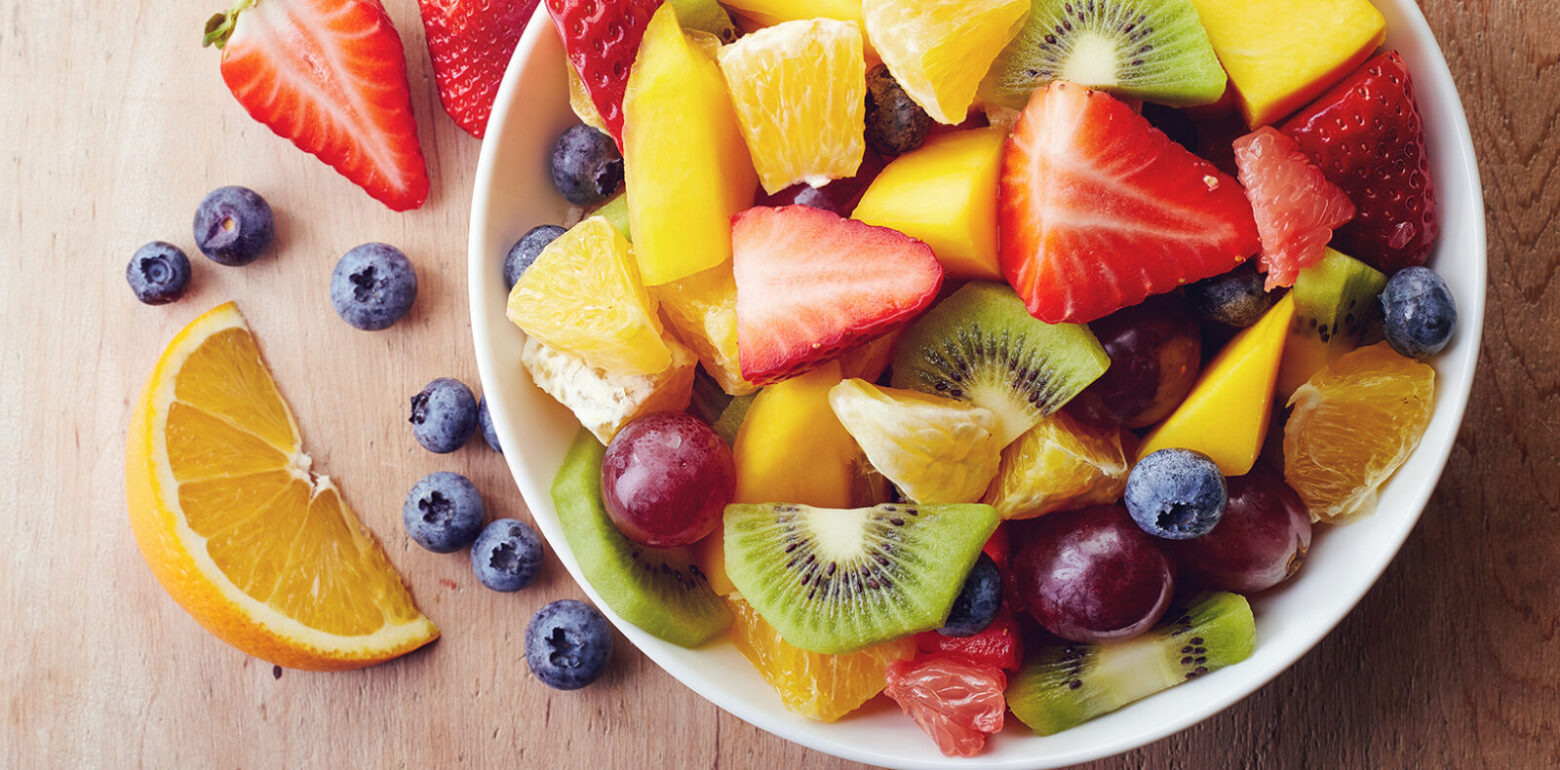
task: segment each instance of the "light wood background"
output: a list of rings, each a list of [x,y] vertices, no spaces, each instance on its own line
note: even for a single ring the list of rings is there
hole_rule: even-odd
[[[425,553],[399,533],[402,495],[420,475],[444,468],[470,475],[496,515],[527,515],[498,457],[477,442],[453,456],[434,456],[417,447],[405,422],[408,397],[437,375],[476,381],[465,298],[464,262],[469,196],[479,147],[440,110],[414,1],[387,2],[406,44],[415,109],[435,188],[426,208],[395,215],[246,116],[219,81],[217,53],[198,47],[203,20],[227,1],[0,0],[0,662],[0,766],[422,767],[464,765],[845,767],[849,764],[790,745],[717,710],[620,642],[609,676],[587,691],[554,694],[525,671],[520,643],[528,614],[549,599],[582,594],[553,562],[535,587],[513,596],[481,589],[463,557]],[[1359,607],[1313,652],[1259,693],[1199,726],[1099,767],[1560,767],[1560,266],[1560,19],[1542,4],[1513,0],[1424,0],[1464,97],[1478,150],[1489,210],[1490,300],[1475,399],[1439,491],[1397,560]],[[199,312],[231,297],[247,312],[319,465],[341,480],[350,500],[382,540],[445,636],[433,649],[363,672],[328,675],[275,671],[208,636],[156,586],[132,542],[123,508],[122,454],[129,402],[167,338]],[[418,265],[422,284],[413,316],[388,332],[360,333],[337,320],[328,303],[327,278],[338,254],[369,239],[400,245]],[[268,197],[279,217],[275,254],[240,270],[201,259],[191,240],[191,215],[202,194],[220,184],[246,184]],[[156,309],[135,302],[122,276],[131,251],[152,238],[176,242],[193,257],[195,290],[181,303]]]

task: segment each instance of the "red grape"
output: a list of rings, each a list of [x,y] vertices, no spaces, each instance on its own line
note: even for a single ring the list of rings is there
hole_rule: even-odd
[[[1112,362],[1106,372],[1069,403],[1068,411],[1084,422],[1107,428],[1139,428],[1149,426],[1167,417],[1190,392],[1198,376],[1201,356],[1201,334],[1194,320],[1186,313],[1183,298],[1176,294],[1153,297],[1141,304],[1124,309],[1089,325]]]
[[[622,428],[609,444],[604,457],[601,476],[601,489],[606,510],[619,531],[631,540],[657,549],[691,544],[705,537],[719,525],[725,506],[732,501],[735,485],[735,468],[731,450],[708,424],[684,412],[661,412],[638,418]]]
[[[1197,539],[1166,544],[1171,554],[1177,559],[1183,577],[1210,589],[1247,593],[1261,591],[1274,586],[1295,574],[1306,556],[1311,540],[1312,524],[1302,500],[1277,472],[1264,466],[1259,466],[1247,475],[1227,479],[1229,497],[1224,516],[1211,532]]]

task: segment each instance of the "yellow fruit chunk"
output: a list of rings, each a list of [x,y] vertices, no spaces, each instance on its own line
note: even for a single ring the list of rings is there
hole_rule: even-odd
[[[582,80],[573,64],[566,59],[565,66],[567,71],[569,88],[569,100],[571,109],[583,123],[605,133],[609,133],[605,123],[586,89]]]
[[[719,265],[731,259],[731,216],[751,206],[757,181],[723,76],[708,48],[682,32],[671,4],[664,4],[650,20],[631,72],[624,100],[623,150],[630,222],[641,274],[646,285],[660,285]]]
[[[872,381],[878,380],[893,361],[896,343],[903,329],[889,333],[873,339],[840,355],[837,359],[841,366],[842,377],[847,379],[856,378]]]
[[[1396,353],[1384,342],[1353,351],[1331,362],[1296,391],[1288,404],[1294,408],[1284,430],[1285,478],[1305,502],[1313,518],[1331,521],[1374,512],[1381,486],[1410,455],[1419,442],[1432,417],[1435,373],[1431,366]]]
[[[746,601],[735,599],[730,602],[734,617],[733,640],[737,647],[774,689],[786,707],[810,719],[832,722],[852,712],[882,691],[886,685],[886,668],[889,663],[915,656],[916,648],[910,637],[883,643],[853,653],[833,655],[806,651],[789,644]]]
[[[654,301],[640,280],[631,246],[607,219],[596,215],[579,223],[547,246],[511,289],[507,309],[508,320],[550,347],[581,357],[593,368],[627,376],[658,374],[671,365],[671,353],[664,340]]]
[[[537,386],[571,411],[583,426],[603,444],[608,443],[623,426],[637,418],[654,412],[685,410],[690,403],[697,362],[693,353],[676,341],[668,341],[672,364],[660,372],[649,375],[628,375],[595,368],[578,356],[549,347],[533,337],[527,337],[521,352],[521,363]]]
[[[1238,334],[1204,370],[1190,394],[1172,414],[1144,439],[1138,453],[1139,458],[1163,448],[1183,448],[1204,452],[1216,462],[1226,476],[1239,476],[1249,472],[1261,450],[1271,415],[1274,388],[1294,310],[1293,298],[1286,295],[1254,325]]]
[[[1029,13],[1030,0],[863,0],[862,11],[867,37],[902,88],[934,119],[943,124],[954,125],[964,122],[980,83],[996,57],[1018,32]]]
[[[1385,20],[1380,12],[1366,0],[1193,0],[1217,54],[1235,88],[1240,109],[1251,128],[1277,121],[1309,102],[1365,60],[1384,39]]]
[[[1057,412],[1041,422],[1003,450],[1000,469],[984,500],[993,506],[1004,519],[1027,519],[1054,512],[1116,502],[1122,495],[1130,468],[1120,430],[1095,428],[1073,419],[1064,412]]]
[[[1000,128],[985,128],[946,134],[930,139],[924,146],[889,163],[866,190],[851,217],[869,224],[888,227],[928,243],[951,280],[1004,280],[997,259],[997,185],[1007,132]]]
[[[914,501],[925,504],[978,502],[997,470],[1003,444],[997,434],[997,418],[994,412],[972,404],[909,390],[879,387],[861,379],[848,379],[832,387],[828,397],[836,417],[863,450],[873,467]]]
[[[651,292],[657,299],[666,322],[679,339],[695,352],[707,371],[727,394],[737,396],[753,393],[757,387],[742,377],[737,348],[736,289],[730,261],[713,268],[651,288]]]
[[[360,668],[404,654],[437,638],[438,630],[419,610],[376,541],[348,507],[330,478],[313,472],[293,415],[278,391],[243,316],[231,302],[198,317],[168,343],[135,407],[127,438],[126,489],[131,528],[145,560],[164,589],[208,631],[242,651],[278,665],[313,670]]]
[[[787,21],[823,18],[856,23],[859,27],[862,23],[862,0],[726,0],[722,3],[741,17],[761,26],[771,26]]]

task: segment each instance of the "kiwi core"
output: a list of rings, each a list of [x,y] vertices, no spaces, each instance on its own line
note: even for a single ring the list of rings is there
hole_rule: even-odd
[[[865,534],[873,509],[863,508],[859,509],[827,511],[825,515],[808,516],[806,522],[815,539],[816,548],[820,557],[833,561],[845,562],[863,554],[862,544],[865,540]]]
[[[1081,34],[1073,44],[1069,56],[1065,59],[1061,79],[1090,84],[1094,87],[1105,88],[1120,84],[1118,65],[1124,59],[1118,48],[1119,40],[1089,30],[1081,30]]]

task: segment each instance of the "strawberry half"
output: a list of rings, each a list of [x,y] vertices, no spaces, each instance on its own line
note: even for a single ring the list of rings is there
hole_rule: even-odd
[[[1422,264],[1428,259],[1439,233],[1437,208],[1422,123],[1408,70],[1400,54],[1391,50],[1368,61],[1281,127],[1321,169],[1328,179],[1346,193],[1359,211],[1357,217],[1335,233],[1335,247],[1387,273]]]
[[[429,181],[412,111],[403,49],[400,39],[379,0],[240,0],[231,11],[214,16],[206,24],[205,44],[221,48],[221,73],[226,85],[251,116],[308,153],[313,154],[395,211],[419,208],[428,197]]]
[[[514,50],[540,0],[418,0],[441,102],[445,110],[463,130],[478,138],[482,138],[502,76]]]
[[[610,134],[622,150],[623,101],[630,72],[646,28],[663,0],[547,0],[546,5],[556,25],[568,56]]]
[[[733,217],[733,268],[737,292],[736,307],[740,367],[744,378],[760,386],[780,381],[901,326],[923,311],[935,298],[944,278],[942,268],[927,245],[891,229],[869,225],[809,206],[796,205],[780,208],[754,207]]]
[[[1335,229],[1351,220],[1355,214],[1355,207],[1341,189],[1327,180],[1324,174],[1298,149],[1294,140],[1268,125],[1234,141],[1232,145],[1241,183],[1245,188],[1254,212],[1261,243],[1259,266],[1267,275],[1265,289],[1292,286],[1300,271],[1320,261]]]
[[[999,190],[999,254],[1003,273],[1036,318],[1049,323],[1090,321],[1187,283],[1227,272],[1260,249],[1251,207],[1237,182],[1174,142],[1121,101],[1079,85],[1057,81],[1035,93],[1007,142]]]

